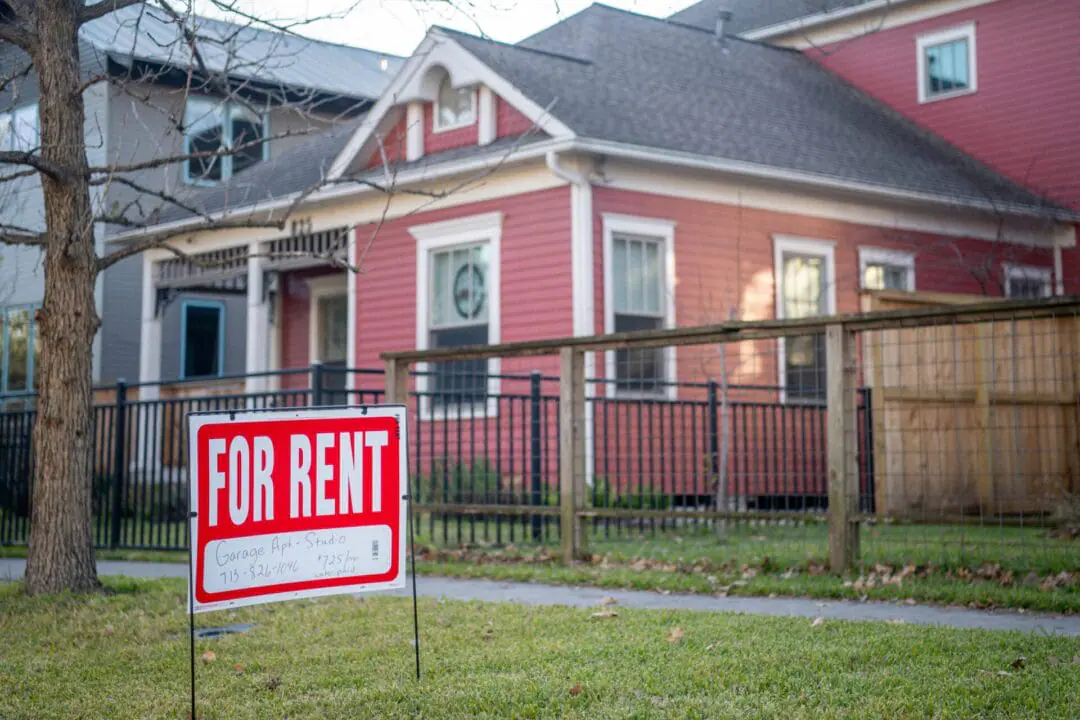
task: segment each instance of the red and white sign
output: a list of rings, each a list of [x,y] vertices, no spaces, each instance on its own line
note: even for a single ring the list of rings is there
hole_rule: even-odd
[[[307,597],[404,587],[407,478],[405,406],[388,406],[198,414],[189,417],[189,461],[193,592],[189,593],[195,612]]]

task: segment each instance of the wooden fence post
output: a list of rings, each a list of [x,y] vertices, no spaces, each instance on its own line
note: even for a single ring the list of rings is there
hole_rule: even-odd
[[[560,494],[561,538],[563,558],[567,564],[572,563],[586,547],[583,519],[577,513],[584,507],[585,491],[585,393],[584,352],[571,348],[561,348],[561,354],[559,431],[560,443]]]
[[[829,559],[831,571],[841,573],[852,567],[859,557],[859,527],[856,518],[858,506],[859,478],[857,456],[856,372],[855,339],[854,333],[838,323],[826,328],[828,455],[829,536]]]
[[[385,361],[384,380],[384,402],[390,404],[407,404],[409,363],[391,358]]]

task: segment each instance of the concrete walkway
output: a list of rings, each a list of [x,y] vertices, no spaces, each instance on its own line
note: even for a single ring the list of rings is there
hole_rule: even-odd
[[[418,592],[421,596],[465,600],[579,607],[595,607],[606,597],[615,597],[618,607],[738,613],[858,621],[886,621],[965,628],[1043,633],[1080,638],[1080,616],[1058,616],[1034,613],[997,612],[919,605],[914,606],[877,602],[824,601],[794,598],[729,597],[723,598],[701,595],[665,594],[651,592],[609,590],[587,587],[561,586],[421,576],[418,581]],[[102,575],[122,575],[147,578],[188,577],[188,566],[176,564],[99,561],[98,572]],[[0,558],[0,581],[20,579],[25,567],[25,560]],[[410,589],[391,594],[409,596]]]

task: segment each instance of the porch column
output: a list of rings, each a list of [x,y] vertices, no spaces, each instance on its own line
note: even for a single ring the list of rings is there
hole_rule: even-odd
[[[269,303],[264,285],[265,258],[260,255],[262,248],[262,242],[254,242],[250,246],[247,267],[246,363],[245,372],[248,376],[245,380],[245,392],[250,394],[264,392],[268,386],[265,376],[252,377],[252,374],[266,372],[268,368]]]
[[[150,253],[144,253],[143,258],[139,377],[138,400],[143,403],[158,401],[160,396],[161,365],[162,343],[161,318],[158,311],[155,265]],[[143,423],[126,423],[138,437],[135,456],[129,460],[129,465],[141,470],[144,466],[153,467],[159,462],[160,432],[160,405],[147,405]],[[136,399],[129,393],[128,400]]]

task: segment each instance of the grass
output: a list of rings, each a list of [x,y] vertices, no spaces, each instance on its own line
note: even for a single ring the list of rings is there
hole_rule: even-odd
[[[418,685],[413,678],[411,603],[404,599],[345,597],[259,607],[198,617],[201,626],[243,622],[255,623],[249,634],[199,641],[197,653],[212,652],[216,658],[197,667],[200,719],[406,717],[456,718],[837,717],[1036,717],[1069,718],[1080,705],[1080,650],[1075,639],[884,624],[844,623],[668,611],[618,610],[617,618],[593,619],[589,610],[424,600],[420,608],[424,677]],[[188,708],[188,644],[183,581],[108,580],[110,594],[34,598],[23,596],[18,585],[0,586],[0,688],[0,718],[184,718]]]
[[[1080,613],[1080,541],[1050,538],[1042,528],[874,525],[862,528],[862,567],[847,579],[822,573],[826,561],[827,529],[820,523],[789,525],[740,523],[729,526],[722,541],[711,530],[685,527],[663,532],[604,533],[602,525],[592,530],[588,549],[596,561],[566,567],[554,562],[557,537],[553,526],[548,543],[522,543],[522,525],[519,520],[511,537],[510,524],[482,520],[458,527],[456,522],[430,524],[422,519],[418,524],[421,559],[417,569],[424,574],[677,592],[797,596],[895,601],[903,600],[978,607],[1003,607],[1061,613]],[[98,550],[98,558],[107,559],[187,563],[187,553],[140,550]],[[893,576],[909,564],[919,569],[898,581],[879,570],[885,566]],[[24,547],[0,547],[0,555],[26,556]],[[1072,582],[1056,582],[1055,575],[1065,572]],[[511,541],[517,543],[495,547],[493,540]]]

